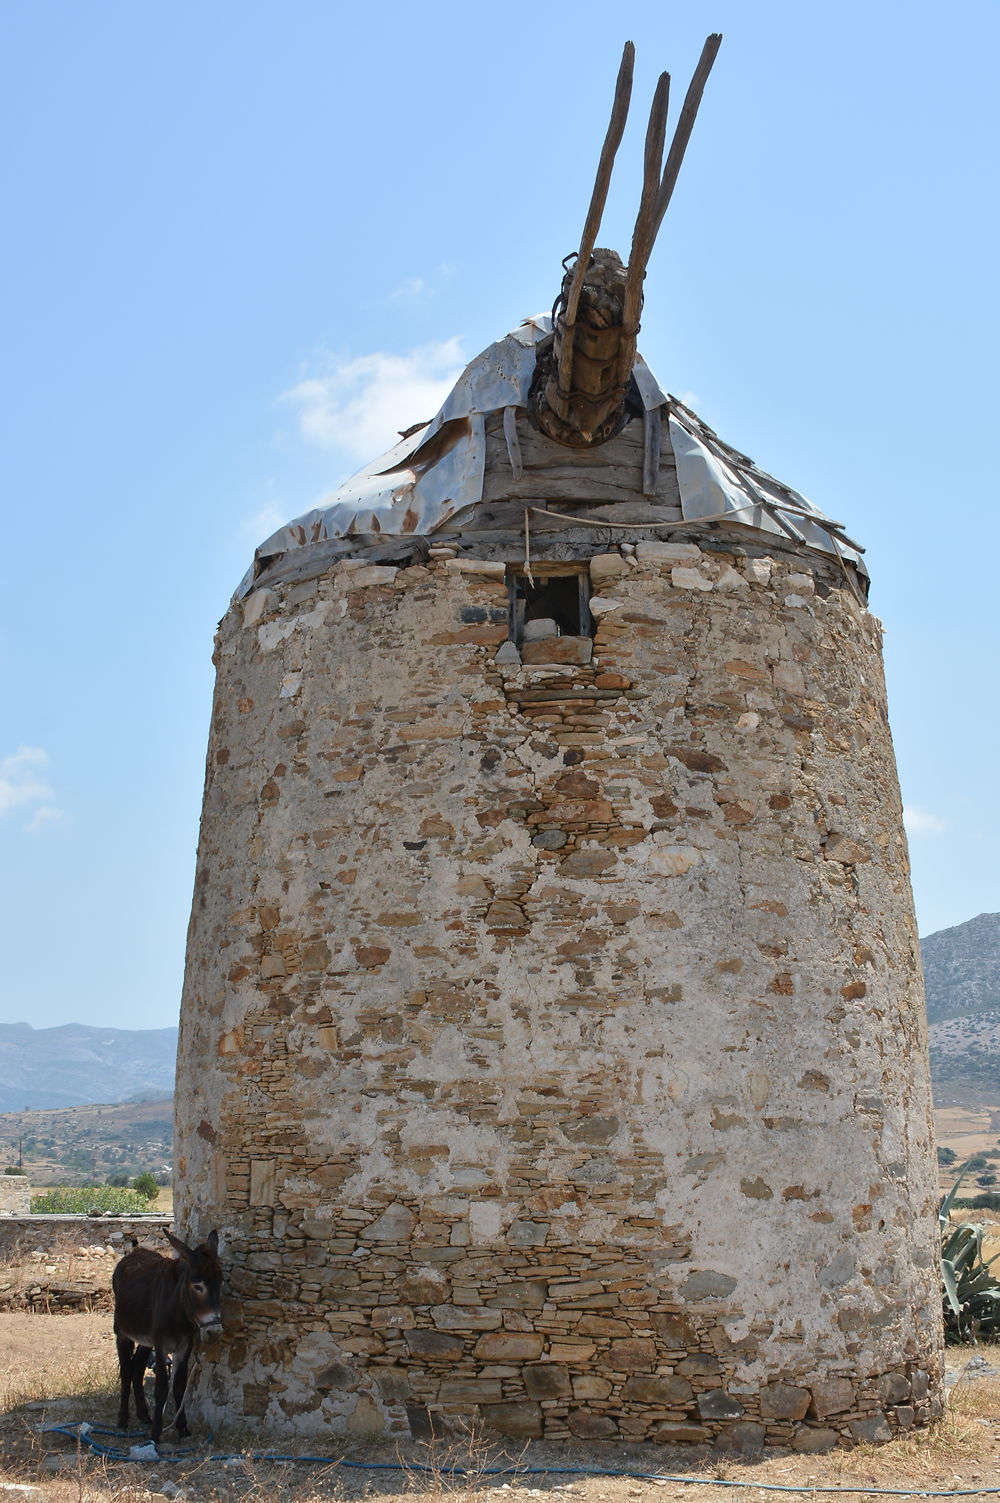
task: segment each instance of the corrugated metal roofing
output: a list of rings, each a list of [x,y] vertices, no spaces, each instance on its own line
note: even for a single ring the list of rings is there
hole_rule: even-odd
[[[543,315],[531,318],[475,358],[464,371],[436,416],[334,490],[321,506],[276,530],[259,548],[238,592],[245,595],[265,562],[302,546],[358,534],[428,535],[483,498],[487,416],[505,409],[526,406],[535,363],[535,345],[551,331],[551,318]],[[674,454],[684,520],[727,520],[773,534],[844,559],[863,571],[859,547],[805,498],[757,468],[752,461],[721,441],[691,410],[664,392],[640,355],[632,370],[645,409],[666,408]]]

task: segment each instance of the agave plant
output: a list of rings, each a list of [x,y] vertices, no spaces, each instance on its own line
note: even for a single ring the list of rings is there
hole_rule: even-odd
[[[986,1262],[982,1255],[984,1227],[970,1222],[953,1223],[949,1216],[958,1190],[969,1166],[967,1162],[940,1204],[939,1216],[942,1244],[943,1307],[946,1339],[952,1342],[973,1342],[979,1339],[996,1339],[1000,1334],[1000,1282],[990,1271],[1000,1254]]]

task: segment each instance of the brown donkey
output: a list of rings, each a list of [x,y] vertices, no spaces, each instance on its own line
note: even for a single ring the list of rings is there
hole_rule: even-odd
[[[123,1430],[128,1427],[130,1387],[134,1392],[137,1421],[151,1423],[142,1382],[150,1353],[154,1353],[155,1384],[151,1439],[158,1444],[169,1384],[167,1356],[173,1357],[173,1391],[176,1429],[181,1438],[189,1432],[183,1407],[190,1355],[197,1337],[217,1334],[222,1328],[220,1305],[222,1270],[217,1256],[218,1232],[213,1230],[202,1244],[193,1249],[165,1229],[166,1237],[180,1256],[172,1258],[136,1245],[116,1266],[111,1280],[115,1298],[114,1324],[120,1368],[121,1392],[118,1427]]]

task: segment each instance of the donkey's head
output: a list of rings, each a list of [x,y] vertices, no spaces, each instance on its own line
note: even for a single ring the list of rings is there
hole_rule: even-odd
[[[222,1270],[218,1257],[218,1232],[214,1229],[201,1245],[192,1248],[164,1228],[164,1234],[181,1258],[182,1270],[179,1292],[184,1313],[202,1336],[216,1335],[222,1331],[221,1300]]]

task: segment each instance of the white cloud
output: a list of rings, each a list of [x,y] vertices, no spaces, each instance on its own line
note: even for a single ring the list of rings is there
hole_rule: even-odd
[[[417,301],[435,296],[434,289],[421,277],[411,277],[406,279],[388,294],[388,300],[398,302]]]
[[[33,809],[33,816],[25,828],[34,832],[48,825],[62,822],[63,815],[51,802],[54,792],[44,770],[48,764],[48,754],[43,748],[23,746],[0,760],[0,818],[18,809]]]
[[[349,359],[331,357],[322,373],[302,380],[282,396],[297,409],[300,433],[307,441],[338,450],[357,462],[371,460],[398,441],[398,431],[433,417],[465,365],[458,337],[422,346],[406,354],[378,352]]]
[[[243,519],[240,524],[241,532],[253,539],[255,543],[267,538],[285,524],[289,519],[290,514],[289,509],[272,502],[266,504],[255,513]]]
[[[38,807],[25,829],[28,833],[37,834],[47,829],[61,826],[67,823],[68,817],[64,811],[53,805],[44,804]]]
[[[945,832],[949,827],[947,821],[932,813],[911,805],[906,805],[903,811],[904,825],[909,836],[934,835]]]

